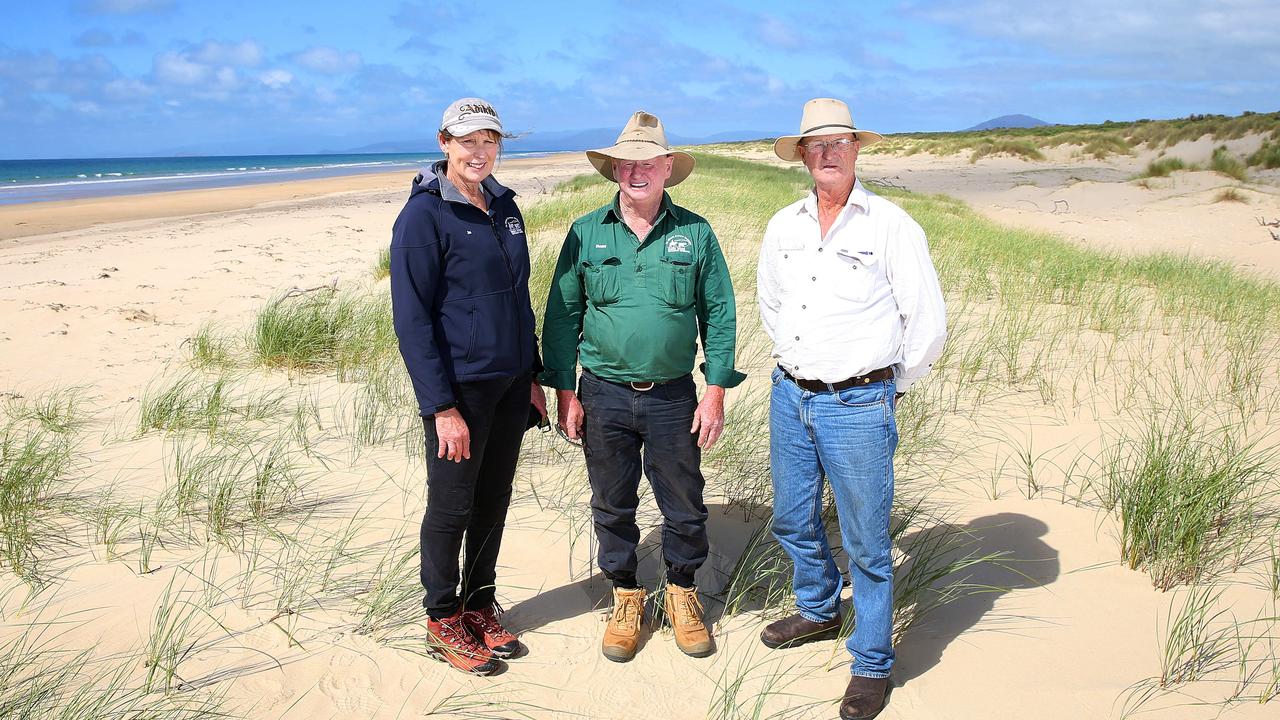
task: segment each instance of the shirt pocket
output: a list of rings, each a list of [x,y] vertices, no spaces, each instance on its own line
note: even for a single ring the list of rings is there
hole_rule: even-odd
[[[684,308],[693,305],[695,294],[694,272],[692,262],[688,260],[663,257],[659,263],[660,270],[659,283],[659,296],[665,305],[674,308]]]
[[[856,302],[866,302],[870,296],[879,270],[879,259],[873,251],[835,247],[836,265],[836,281],[834,285],[834,294],[843,299]]]
[[[587,298],[594,305],[598,307],[617,303],[621,296],[620,259],[616,257],[610,257],[598,260],[582,260],[582,271]]]

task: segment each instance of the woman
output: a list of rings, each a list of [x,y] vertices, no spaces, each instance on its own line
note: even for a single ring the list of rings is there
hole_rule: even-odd
[[[446,108],[437,138],[445,158],[415,178],[411,195],[394,224],[391,248],[391,287],[395,331],[424,421],[427,447],[427,506],[421,528],[421,579],[425,592],[429,646],[455,668],[484,676],[499,669],[497,658],[509,657],[520,649],[519,640],[502,626],[495,598],[496,563],[521,440],[530,416],[530,402],[545,417],[545,397],[531,377],[541,368],[528,289],[529,259],[523,221],[512,192],[491,176],[504,135],[497,113],[483,99],[463,98]],[[460,579],[458,557],[465,544],[465,557]]]

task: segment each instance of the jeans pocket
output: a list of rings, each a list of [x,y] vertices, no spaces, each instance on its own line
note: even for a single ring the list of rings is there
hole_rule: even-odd
[[[835,393],[836,400],[842,406],[854,408],[861,408],[882,407],[886,405],[885,392],[882,382],[877,384],[848,388]]]
[[[773,386],[777,386],[784,376],[782,369],[779,367],[775,367],[771,374],[771,383]]]

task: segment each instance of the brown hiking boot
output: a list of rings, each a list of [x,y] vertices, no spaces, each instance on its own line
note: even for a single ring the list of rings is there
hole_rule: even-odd
[[[638,646],[643,619],[645,590],[641,588],[631,589],[614,587],[614,606],[604,633],[602,644],[602,652],[607,659],[616,662],[627,662],[633,658]]]
[[[466,673],[478,675],[489,675],[497,671],[500,666],[489,649],[479,642],[467,628],[463,616],[464,612],[460,609],[452,615],[438,620],[429,618],[427,626],[427,642],[428,650],[439,656],[452,667]]]
[[[681,651],[692,657],[706,657],[714,652],[714,644],[707,628],[702,619],[702,606],[698,599],[696,587],[684,588],[668,582],[664,600],[664,605],[667,619],[673,629],[676,642]]]
[[[872,678],[853,675],[848,685],[839,708],[839,717],[843,720],[870,720],[880,714],[885,705],[889,683],[889,678]]]
[[[479,642],[488,648],[496,657],[505,659],[513,656],[520,650],[520,643],[518,638],[501,624],[500,619],[502,610],[495,602],[488,607],[477,610],[468,610],[463,613],[463,622]]]
[[[793,647],[812,641],[836,637],[843,621],[839,614],[829,621],[819,623],[808,620],[797,613],[770,624],[761,633],[761,640],[764,645],[773,649]]]

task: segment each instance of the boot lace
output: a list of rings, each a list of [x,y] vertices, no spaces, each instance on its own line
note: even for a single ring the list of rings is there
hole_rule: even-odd
[[[480,610],[471,611],[473,620],[484,634],[495,635],[506,634],[506,629],[500,624],[500,615],[502,612],[502,608],[495,603],[494,605]]]
[[[443,643],[467,651],[474,651],[478,646],[477,640],[467,631],[459,613],[456,619],[452,618],[444,618],[439,621],[440,632],[439,637]]]
[[[639,615],[639,597],[627,595],[621,596],[615,604],[612,617],[612,621],[621,628],[629,630],[637,626]]]
[[[697,597],[696,592],[681,589],[673,593],[673,605],[676,612],[676,621],[682,625],[694,625],[701,622],[703,607]]]

